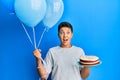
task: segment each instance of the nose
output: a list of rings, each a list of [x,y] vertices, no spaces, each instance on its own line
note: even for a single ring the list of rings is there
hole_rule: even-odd
[[[64,37],[67,37],[67,33],[64,33]]]

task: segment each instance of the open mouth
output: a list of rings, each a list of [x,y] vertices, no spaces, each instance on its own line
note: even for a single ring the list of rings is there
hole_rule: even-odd
[[[63,39],[64,42],[68,41],[68,39]]]

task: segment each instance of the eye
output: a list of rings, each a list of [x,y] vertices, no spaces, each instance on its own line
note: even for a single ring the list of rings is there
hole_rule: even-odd
[[[70,32],[67,32],[67,34],[70,34]]]
[[[64,32],[60,32],[61,35],[65,33]]]

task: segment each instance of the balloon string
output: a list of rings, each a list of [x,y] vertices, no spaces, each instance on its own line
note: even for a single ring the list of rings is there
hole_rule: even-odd
[[[41,59],[44,65],[46,65],[46,64],[42,57],[39,59]],[[40,77],[39,80],[41,80]],[[44,79],[47,80],[47,79],[48,78]]]
[[[23,28],[31,44],[33,45],[33,43],[25,27],[23,23],[21,22]]]
[[[46,29],[45,27],[40,38],[37,46],[38,48],[40,44],[44,34],[46,30]]]
[[[41,59],[44,65],[46,65],[46,64],[42,57],[39,59]]]
[[[36,40],[34,27],[33,28],[33,32],[34,44],[35,49],[37,49],[36,44]]]

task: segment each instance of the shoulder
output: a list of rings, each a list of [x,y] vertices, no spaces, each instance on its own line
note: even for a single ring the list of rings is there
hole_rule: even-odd
[[[81,47],[73,46],[73,51],[77,54],[78,53],[81,57],[81,55],[85,55],[85,53],[83,49]]]
[[[53,50],[59,49],[59,46],[55,46],[49,49],[50,51]]]
[[[80,47],[76,46],[72,46],[73,49],[78,50],[84,50]]]
[[[47,51],[47,55],[51,56],[55,55],[55,52],[56,54],[59,50],[59,46],[57,46],[49,48],[48,53]]]
[[[49,48],[48,52],[54,53],[55,51],[59,50],[60,47],[59,46],[56,46]]]

